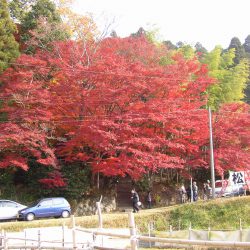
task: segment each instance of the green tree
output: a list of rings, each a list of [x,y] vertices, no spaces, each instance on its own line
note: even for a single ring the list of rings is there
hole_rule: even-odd
[[[220,105],[224,103],[237,102],[244,98],[244,91],[248,77],[248,65],[247,60],[242,60],[236,65],[234,64],[235,54],[235,49],[231,49],[224,53],[223,54],[222,47],[218,46],[210,52],[205,56],[204,61],[208,66],[210,76],[214,77],[216,80],[215,84],[209,87],[208,91],[209,95],[209,104],[214,110],[218,109]]]
[[[34,52],[35,48],[38,47],[46,49],[51,41],[66,40],[69,36],[65,29],[62,25],[62,21],[60,16],[57,11],[56,6],[52,1],[48,0],[37,0],[35,4],[31,6],[30,10],[24,17],[21,23],[21,39],[22,43],[26,44],[26,48],[25,52],[30,53]]]
[[[185,44],[181,41],[180,41],[176,43],[177,48],[180,48],[184,46]]]
[[[22,28],[27,31],[30,30],[35,29],[37,26],[37,21],[39,18],[40,17],[45,17],[49,22],[54,23],[52,22],[59,23],[61,20],[60,15],[57,13],[55,4],[49,0],[38,0],[35,5],[33,5],[30,11],[31,12],[28,12],[24,19],[22,23]]]
[[[9,63],[16,59],[19,55],[18,43],[15,40],[14,33],[15,35],[16,29],[16,28],[10,17],[8,9],[7,1],[5,0],[1,0],[0,3],[0,73],[9,66]]]
[[[177,50],[178,52],[182,53],[185,59],[191,59],[195,56],[195,52],[191,45],[185,44]]]
[[[208,51],[207,50],[201,43],[197,42],[195,46],[195,51],[199,59],[200,59],[204,58]]]
[[[246,53],[248,53],[248,57],[250,58],[250,35],[248,35],[245,40],[245,43],[243,45],[244,48]]]
[[[233,48],[234,50],[235,48],[235,53],[234,62],[235,64],[239,64],[241,60],[241,59],[245,58],[245,51],[244,47],[241,43],[239,39],[240,38],[235,37],[234,36],[231,40],[230,44],[227,50],[229,50]]]
[[[11,0],[10,2],[9,0],[9,5],[10,15],[12,19],[16,22],[21,23],[22,21],[30,10],[32,5],[34,5],[35,4],[37,0]]]
[[[249,63],[249,73],[250,71],[250,35],[248,35],[245,40],[245,43],[243,45],[246,53],[245,55]],[[244,100],[245,102],[250,104],[250,73],[249,76],[246,89],[245,90],[245,98]]]
[[[139,37],[147,35],[146,34],[146,30],[145,32],[144,28],[140,27],[136,33],[132,33],[131,36],[134,37]]]
[[[168,41],[163,41],[163,43],[169,50],[173,50],[177,49],[177,46],[173,44],[170,40],[166,40]]]
[[[206,48],[199,42],[198,41],[195,45],[196,52],[201,52],[205,54],[208,52]]]

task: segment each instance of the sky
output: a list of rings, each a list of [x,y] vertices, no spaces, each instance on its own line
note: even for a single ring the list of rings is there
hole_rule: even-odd
[[[241,43],[244,43],[245,39],[250,33],[250,20],[249,16],[250,6],[250,0],[122,0],[75,0],[74,10],[82,14],[91,13],[96,21],[101,30],[106,25],[111,24],[111,29],[115,30],[119,37],[128,37],[131,33],[135,33],[141,26],[146,30],[159,29],[159,40],[169,40],[175,44],[180,41],[194,46],[198,41],[209,50],[213,49],[216,45],[220,45],[224,48],[228,47],[232,38],[236,36],[240,39]]]

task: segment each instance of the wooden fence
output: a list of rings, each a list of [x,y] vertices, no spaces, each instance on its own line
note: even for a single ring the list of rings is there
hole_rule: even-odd
[[[138,242],[158,243],[162,243],[172,247],[188,247],[192,246],[213,247],[218,247],[238,249],[250,249],[250,242],[217,241],[205,240],[175,239],[177,238],[162,238],[158,237],[144,236],[137,234],[133,212],[128,212],[129,225],[129,229],[126,229],[127,233],[121,232],[123,233],[112,232],[108,229],[103,229],[102,224],[101,211],[99,210],[98,214],[99,218],[99,229],[87,229],[76,226],[74,216],[72,216],[72,228],[69,229],[62,225],[60,235],[56,234],[61,239],[53,240],[46,240],[42,239],[41,229],[37,230],[36,239],[27,237],[26,233],[23,237],[17,237],[9,236],[3,229],[0,236],[0,249],[6,250],[13,249],[32,249],[30,250],[39,249],[66,249],[71,250],[83,249],[87,250],[94,249],[126,250],[124,249],[138,250]],[[116,247],[113,243],[115,239],[118,240],[119,247]],[[104,244],[107,239],[109,241],[108,246]],[[99,235],[99,242],[95,241]],[[97,208],[100,209],[100,206],[97,203]],[[70,236],[70,241],[66,238]]]

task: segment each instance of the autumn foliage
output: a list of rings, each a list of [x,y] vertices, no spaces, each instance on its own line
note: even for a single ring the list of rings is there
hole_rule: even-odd
[[[2,82],[1,95],[3,102],[1,111],[6,115],[6,120],[0,124],[1,133],[0,140],[1,169],[13,166],[28,170],[28,158],[34,158],[40,164],[52,166],[56,169],[60,169],[60,162],[86,162],[91,166],[94,173],[102,173],[107,176],[128,175],[135,179],[140,178],[143,174],[171,168],[178,169],[184,175],[192,169],[209,167],[209,139],[206,88],[215,81],[208,77],[206,66],[199,63],[196,59],[186,60],[178,53],[172,58],[173,64],[161,65],[160,61],[168,52],[165,48],[149,43],[145,37],[129,38],[109,38],[96,45],[93,40],[85,43],[71,41],[54,43],[52,51],[37,51],[34,56],[22,55],[13,66],[2,75],[0,81]],[[220,173],[228,169],[234,169],[249,165],[249,120],[244,114],[249,112],[249,106],[224,106],[216,115],[215,120],[216,156],[219,156],[215,166]],[[49,179],[40,181],[51,186],[66,185],[57,170]],[[237,150],[237,166],[232,164],[231,158]],[[225,114],[232,111],[234,115],[229,115],[224,119]]]

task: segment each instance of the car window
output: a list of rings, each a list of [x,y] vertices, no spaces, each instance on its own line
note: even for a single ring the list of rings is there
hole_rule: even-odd
[[[9,207],[17,207],[17,204],[13,202],[6,202],[6,206]]]
[[[48,207],[52,206],[52,200],[51,199],[49,200],[44,200],[39,203],[40,206],[43,207]]]
[[[13,202],[9,201],[3,201],[1,202],[0,203],[0,207],[17,207],[17,204]]]
[[[57,199],[53,199],[53,204],[56,205],[63,205],[64,203],[64,199],[58,198]]]

